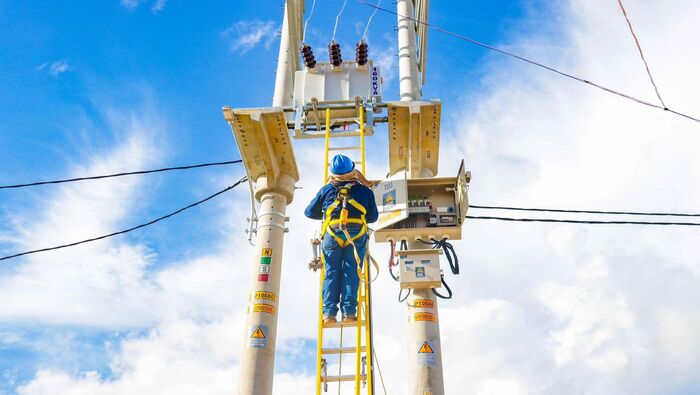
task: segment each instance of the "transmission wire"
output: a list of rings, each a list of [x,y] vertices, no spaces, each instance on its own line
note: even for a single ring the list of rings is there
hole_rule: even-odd
[[[467,219],[493,220],[517,222],[533,222],[556,223],[590,224],[597,225],[646,225],[669,226],[700,226],[700,223],[688,222],[663,222],[641,221],[621,221],[617,220],[613,221],[589,220],[552,219],[538,218],[515,218],[507,217],[485,216],[473,216],[467,215]]]
[[[364,40],[368,32],[368,30],[372,21],[378,10],[376,7],[368,19],[365,29],[361,38],[363,40]],[[378,0],[377,4],[376,5],[377,7],[380,6],[381,2],[381,0]]]
[[[233,189],[242,183],[247,181],[247,176],[244,176],[234,184],[219,191],[203,199],[184,207],[165,215],[145,223],[123,230],[104,235],[67,244],[51,247],[27,251],[11,255],[0,257],[0,261],[37,253],[61,249],[75,246],[112,237],[130,232],[142,228],[149,226],[178,214],[191,208],[207,202],[215,197]]]
[[[646,72],[658,98],[665,110],[667,108],[659,92],[659,90],[651,74],[649,66],[645,57],[643,51],[636,34],[634,30],[625,8],[621,0],[617,0],[618,3],[627,23],[630,32],[634,40],[642,61],[643,61],[646,71]]]
[[[669,108],[652,103],[598,84],[580,77],[575,76],[538,62],[525,58],[521,56],[493,46],[478,41],[465,36],[425,22],[416,19],[408,16],[401,15],[388,9],[380,7],[363,0],[356,0],[358,2],[382,11],[391,14],[405,18],[417,23],[424,25],[428,28],[439,31],[445,34],[455,37],[473,44],[502,54],[522,61],[574,80],[597,88],[607,92],[647,106],[657,108],[691,120],[700,123],[700,119],[694,117]]]
[[[613,215],[624,215],[647,216],[665,216],[688,217],[700,217],[700,214],[690,213],[680,213],[658,212],[641,212],[619,211],[584,210],[561,209],[541,208],[507,207],[509,206],[490,206],[474,205],[470,204],[469,207],[478,209],[495,210],[522,211],[545,212],[570,213],[602,214]]]
[[[178,170],[182,170],[215,166],[219,166],[239,163],[243,162],[240,160],[233,160],[235,161],[215,162],[198,164],[185,166],[171,167],[149,170],[126,172],[104,175],[82,177],[67,179],[35,182],[22,184],[8,185],[0,186],[0,189],[11,189],[28,187],[52,184],[57,184],[89,180],[93,180],[134,175],[139,175]]]
[[[305,21],[304,26],[302,38],[302,42],[305,42],[306,38],[306,32],[309,20],[310,20],[313,14],[315,8],[316,0],[313,0],[312,6],[308,16]]]
[[[339,21],[340,16],[342,15],[345,9],[347,4],[347,0],[344,0],[343,4],[340,11],[337,15],[335,19],[335,22],[332,37],[332,41],[334,41],[335,40],[336,32]]]

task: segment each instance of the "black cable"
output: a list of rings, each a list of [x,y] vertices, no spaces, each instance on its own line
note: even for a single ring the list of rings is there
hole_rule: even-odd
[[[143,224],[138,225],[128,229],[101,236],[76,242],[52,247],[28,251],[8,256],[0,257],[0,261],[36,253],[61,249],[100,240],[130,232],[138,229],[143,228],[178,214],[186,210],[206,202],[234,188],[247,180],[245,176],[232,185],[203,199],[168,214]]]
[[[453,295],[452,291],[445,281],[444,279],[444,275],[441,274],[441,281],[446,290],[447,290],[448,294],[449,295],[445,296],[437,292],[435,288],[432,288],[432,290],[433,294],[442,299],[451,299]]]
[[[407,294],[406,292],[406,296],[402,298],[403,289],[401,288],[400,288],[398,297],[398,301],[399,303],[403,303],[409,296],[411,294],[411,290],[409,287]]]
[[[600,214],[619,215],[653,216],[666,216],[689,217],[700,217],[700,214],[688,213],[649,212],[638,212],[616,211],[583,210],[560,209],[540,208],[527,208],[519,207],[497,206],[488,206],[474,205],[470,204],[469,207],[478,209],[497,210],[525,211],[542,212],[574,213]]]
[[[170,167],[151,170],[128,172],[118,173],[106,175],[92,176],[74,178],[49,181],[44,181],[22,184],[8,185],[0,186],[0,189],[10,189],[27,187],[43,185],[67,183],[72,182],[88,180],[93,180],[124,176],[133,175],[138,175],[162,172],[177,170],[182,170],[215,166],[227,165],[241,163],[243,160],[235,160],[233,161],[215,162],[184,166]]]
[[[700,119],[679,112],[666,107],[655,104],[603,86],[583,78],[572,75],[554,68],[493,46],[478,41],[454,32],[429,24],[406,15],[399,15],[395,12],[385,8],[380,7],[363,0],[357,0],[358,2],[387,13],[402,17],[423,25],[431,29],[436,30],[468,42],[519,60],[555,73],[602,90],[647,106],[663,110],[688,119],[700,123]]]
[[[391,240],[393,241],[390,241],[390,246],[391,252],[389,260],[388,269],[389,272],[394,281],[399,282],[399,278],[393,272],[393,267],[396,266],[395,263],[395,255],[394,257],[395,249],[395,241]]]
[[[686,222],[658,222],[636,221],[604,221],[582,220],[545,219],[541,218],[514,218],[504,217],[482,216],[468,216],[465,218],[470,219],[495,220],[521,222],[535,222],[558,223],[590,224],[628,225],[651,225],[674,226],[700,226],[700,223]]]
[[[459,272],[459,260],[455,250],[452,244],[447,241],[447,237],[440,240],[432,239],[430,243],[421,239],[417,240],[425,244],[432,245],[433,249],[438,249],[442,248],[444,250],[446,258],[449,264],[452,273],[458,276]]]

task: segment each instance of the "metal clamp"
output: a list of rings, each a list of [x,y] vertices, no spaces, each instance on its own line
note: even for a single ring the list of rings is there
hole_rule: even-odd
[[[257,213],[258,218],[267,215],[274,216],[278,216],[284,219],[285,222],[288,222],[290,220],[289,217],[284,214],[284,213],[276,211],[264,211],[266,212],[261,212]]]
[[[254,215],[256,214],[253,212],[253,217],[251,218],[246,218],[247,222],[249,222],[249,228],[245,231],[248,235],[248,239],[249,243],[254,245],[253,241],[254,235],[258,234],[257,233],[258,225],[258,217]]]
[[[256,231],[263,227],[267,226],[276,227],[282,229],[285,233],[289,232],[289,228],[288,228],[281,224],[274,222],[267,222],[263,223],[258,223],[256,230]]]

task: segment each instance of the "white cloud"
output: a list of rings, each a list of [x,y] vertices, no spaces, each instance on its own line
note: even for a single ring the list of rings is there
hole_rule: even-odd
[[[124,7],[128,9],[134,9],[138,6],[141,1],[142,0],[120,0],[120,4]]]
[[[157,0],[153,5],[150,10],[154,13],[156,13],[162,11],[167,3],[168,0]]]
[[[221,35],[230,42],[230,49],[235,52],[245,53],[262,44],[265,49],[269,49],[274,41],[276,34],[277,24],[273,21],[263,21],[255,20],[239,21],[224,31]]]
[[[137,8],[142,3],[146,2],[146,0],[120,0],[120,4],[126,9],[133,10]],[[157,13],[163,10],[167,4],[168,0],[155,0],[152,5],[150,9],[153,14]]]
[[[46,62],[37,67],[37,70],[40,71],[46,70],[49,74],[55,77],[61,74],[71,70],[71,66],[69,65],[67,61],[63,60],[58,60],[60,61]]]

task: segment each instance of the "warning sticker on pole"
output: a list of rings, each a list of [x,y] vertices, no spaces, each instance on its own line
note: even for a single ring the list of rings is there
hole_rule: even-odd
[[[268,341],[268,326],[262,325],[252,325],[249,330],[248,347],[251,348],[266,348]]]
[[[269,278],[269,274],[258,274],[258,281],[261,282],[268,282]]]
[[[259,291],[254,293],[254,298],[257,300],[266,300],[274,302],[278,301],[277,300],[277,296],[275,293],[262,291]]]
[[[260,265],[259,268],[259,273],[269,273],[270,271],[270,266],[268,265]]]
[[[262,257],[271,257],[272,255],[272,248],[263,248],[261,254]]]
[[[427,299],[419,299],[413,301],[413,307],[416,308],[426,308],[431,309],[435,308],[435,302],[431,300]]]
[[[430,341],[426,340],[418,342],[418,350],[417,355],[418,365],[427,366],[435,366],[436,359],[434,343]]]
[[[437,323],[438,322],[438,318],[436,314],[424,312],[420,312],[422,313],[415,313],[413,316],[415,322],[422,321],[429,321]]]
[[[259,312],[270,314],[275,314],[276,310],[275,306],[263,303],[261,304],[254,304],[252,312],[257,313],[261,313]]]

